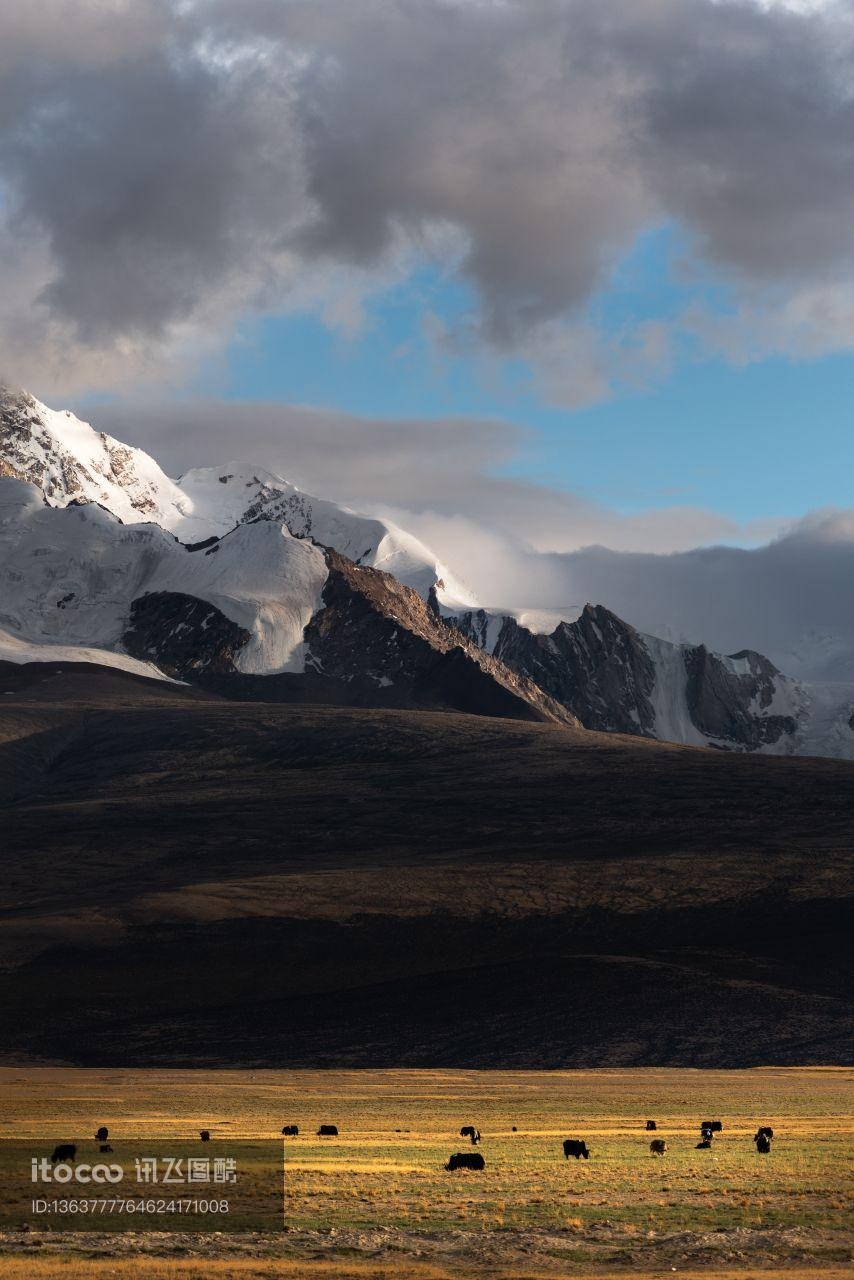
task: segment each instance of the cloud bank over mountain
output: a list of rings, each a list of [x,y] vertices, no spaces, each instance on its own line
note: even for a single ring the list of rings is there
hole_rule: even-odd
[[[201,461],[214,466],[235,455],[285,474],[304,487],[359,506],[398,508],[427,523],[433,513],[444,526],[456,519],[461,527],[480,525],[506,530],[515,540],[521,536],[539,551],[570,551],[593,543],[658,552],[686,548],[713,541],[758,541],[777,531],[782,521],[757,521],[746,525],[699,507],[684,504],[626,516],[574,493],[516,477],[509,471],[526,439],[526,432],[505,421],[464,417],[409,419],[368,418],[337,411],[269,403],[186,400],[175,403],[123,403],[86,410],[111,432],[152,452],[175,474]]]
[[[272,2],[199,0],[179,5],[139,5],[126,0],[54,0],[49,6],[11,0],[0,11],[0,333],[7,373],[45,392],[125,385],[132,378],[182,378],[249,313],[308,307],[345,326],[358,322],[359,297],[382,288],[427,253],[473,288],[476,305],[465,338],[520,355],[539,369],[547,395],[569,404],[596,399],[625,366],[638,376],[667,357],[668,327],[643,324],[618,335],[598,333],[585,310],[617,262],[648,227],[675,222],[689,244],[685,273],[716,273],[733,290],[728,314],[709,313],[701,302],[677,323],[736,360],[780,350],[817,353],[854,346],[854,76],[854,23],[845,4],[801,11],[744,0],[544,0],[538,4],[473,0]]]
[[[642,630],[673,640],[706,644],[722,653],[755,648],[791,675],[830,680],[854,680],[854,607],[849,586],[854,576],[854,511],[820,512],[798,521],[760,522],[745,526],[700,508],[674,507],[626,516],[558,489],[499,474],[519,446],[519,435],[507,423],[462,419],[387,421],[278,405],[188,402],[160,407],[102,406],[96,412],[100,427],[153,453],[173,475],[190,465],[223,463],[236,455],[285,475],[305,489],[393,520],[426,542],[487,606],[532,609],[569,618],[587,602],[602,603]],[[755,543],[753,547],[719,545],[726,542]]]

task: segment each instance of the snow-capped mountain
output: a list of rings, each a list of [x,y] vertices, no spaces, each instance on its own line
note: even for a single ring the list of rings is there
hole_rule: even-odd
[[[122,653],[177,678],[224,683],[239,696],[260,696],[254,677],[302,677],[301,683],[265,684],[262,695],[401,705],[451,705],[462,709],[575,723],[572,715],[535,686],[447,626],[424,602],[431,595],[449,608],[474,603],[466,591],[417,539],[389,524],[307,495],[276,475],[239,466],[190,472],[173,483],[149,456],[100,434],[71,415],[53,412],[25,395],[4,393],[0,415],[0,584],[0,629],[23,644],[30,661],[34,644]]]
[[[127,525],[149,522],[174,535],[184,545],[224,536],[239,526],[261,520],[274,521],[294,535],[330,547],[356,562],[389,572],[425,597],[435,585],[448,608],[475,604],[470,592],[419,540],[398,527],[304,493],[288,481],[268,471],[238,463],[188,471],[175,482],[165,475],[154,459],[140,449],[129,447],[77,418],[70,410],[54,411],[28,395],[0,386],[0,475],[35,484],[50,507],[95,503]]]
[[[51,410],[31,397],[0,389],[0,661],[100,661],[138,672],[203,683],[234,696],[406,706],[444,706],[490,714],[551,720],[595,730],[733,750],[854,757],[854,685],[812,684],[789,678],[759,653],[744,651],[727,657],[639,632],[604,607],[587,605],[574,619],[543,620],[485,610],[420,541],[395,526],[304,493],[280,476],[241,464],[190,471],[173,481],[150,456],[97,431],[68,412]]]

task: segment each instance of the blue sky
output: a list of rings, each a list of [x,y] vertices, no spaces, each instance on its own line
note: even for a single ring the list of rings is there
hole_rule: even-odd
[[[462,325],[475,311],[475,299],[464,282],[428,264],[365,304],[365,321],[357,333],[346,335],[327,327],[317,315],[300,313],[269,317],[243,328],[221,362],[202,371],[195,388],[212,386],[226,398],[308,404],[371,417],[416,418],[468,415],[511,421],[526,432],[521,449],[505,472],[573,492],[624,513],[683,504],[708,508],[743,522],[791,518],[820,507],[850,505],[854,453],[854,357],[845,354],[801,361],[777,356],[741,365],[703,351],[677,328],[683,308],[699,301],[714,314],[724,314],[732,304],[726,281],[710,272],[701,282],[680,278],[682,244],[671,227],[644,234],[587,310],[607,341],[631,325],[651,320],[677,324],[672,362],[640,386],[616,385],[605,399],[584,408],[549,405],[524,359],[442,348],[431,334],[437,320],[446,328]]]

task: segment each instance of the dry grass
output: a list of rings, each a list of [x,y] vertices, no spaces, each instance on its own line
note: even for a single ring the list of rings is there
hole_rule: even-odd
[[[623,1266],[635,1274],[671,1274],[702,1266],[720,1276],[737,1267],[757,1267],[770,1276],[779,1264],[793,1277],[806,1260],[830,1277],[848,1255],[851,1189],[845,1182],[846,1154],[854,1127],[850,1073],[840,1069],[767,1069],[731,1072],[624,1070],[555,1073],[443,1071],[115,1071],[50,1069],[0,1070],[0,1134],[58,1139],[109,1124],[113,1143],[144,1135],[192,1136],[202,1126],[231,1137],[273,1137],[286,1122],[299,1123],[301,1134],[286,1145],[286,1234],[248,1238],[138,1237],[7,1240],[0,1268],[3,1277],[110,1276],[259,1278],[269,1276],[403,1277],[583,1275]],[[450,1152],[466,1147],[458,1128],[471,1121],[481,1127],[487,1168],[483,1174],[445,1173],[442,1166]],[[721,1118],[725,1127],[712,1152],[695,1151],[698,1123],[703,1118]],[[564,1136],[585,1137],[592,1151],[590,1162],[563,1159],[560,1144]],[[757,1157],[750,1137],[760,1122],[777,1130],[771,1157]],[[644,1121],[653,1117],[670,1150],[663,1161],[650,1157]],[[340,1139],[320,1140],[314,1133],[321,1121],[339,1124]]]
[[[113,1141],[144,1135],[191,1137],[204,1126],[220,1137],[274,1137],[285,1123],[298,1122],[301,1134],[286,1144],[286,1202],[289,1225],[303,1229],[397,1227],[430,1230],[507,1227],[563,1227],[572,1218],[586,1224],[604,1216],[646,1230],[708,1230],[719,1225],[757,1227],[795,1223],[832,1229],[847,1195],[840,1183],[845,1147],[853,1130],[849,1073],[831,1069],[700,1072],[665,1070],[530,1073],[381,1071],[357,1072],[27,1070],[1,1070],[0,1133],[6,1136],[90,1135],[98,1123],[109,1123]],[[450,1152],[465,1146],[458,1129],[470,1121],[481,1127],[487,1168],[483,1176],[447,1175],[442,1167]],[[694,1149],[700,1119],[722,1118],[725,1130],[710,1153]],[[770,1160],[758,1159],[750,1139],[758,1123],[772,1124],[778,1134]],[[565,1136],[585,1137],[593,1152],[591,1161],[563,1161],[560,1143]],[[649,1157],[645,1118],[655,1118],[670,1150],[662,1162]],[[340,1139],[319,1139],[313,1135],[323,1121],[339,1125]]]

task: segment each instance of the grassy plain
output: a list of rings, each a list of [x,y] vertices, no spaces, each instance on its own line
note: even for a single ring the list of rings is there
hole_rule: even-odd
[[[217,1137],[271,1137],[289,1122],[301,1129],[285,1146],[285,1232],[273,1234],[95,1233],[6,1232],[0,1240],[0,1276],[45,1279],[102,1275],[250,1280],[276,1276],[361,1277],[528,1276],[691,1273],[812,1272],[840,1275],[851,1257],[852,1190],[846,1165],[854,1124],[850,1071],[823,1068],[708,1071],[653,1069],[549,1072],[400,1071],[155,1071],[5,1068],[0,1071],[0,1135],[57,1141],[109,1125],[114,1146],[144,1135],[187,1138],[206,1127]],[[483,1131],[484,1173],[446,1173],[442,1167],[450,1152],[467,1149],[458,1129],[469,1122]],[[694,1150],[701,1119],[721,1119],[724,1127],[711,1152]],[[585,1137],[592,1153],[589,1162],[562,1159],[561,1142],[567,1136]],[[776,1134],[770,1157],[757,1156],[750,1138],[759,1124],[772,1124]],[[662,1160],[650,1155],[645,1120],[654,1118],[670,1149]],[[314,1132],[322,1122],[338,1124],[339,1139],[319,1139]]]

